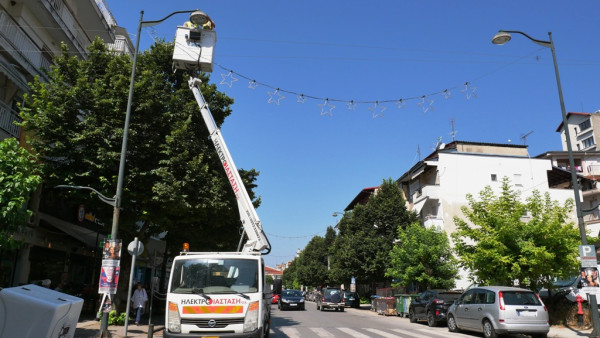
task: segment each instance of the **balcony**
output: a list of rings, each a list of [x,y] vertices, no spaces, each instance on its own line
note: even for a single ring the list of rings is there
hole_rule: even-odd
[[[14,122],[21,122],[17,112],[11,109],[6,105],[0,101],[0,140],[8,137],[12,137],[19,138],[20,134],[20,127],[15,125]]]
[[[423,200],[427,198],[432,199],[439,199],[440,191],[440,186],[438,185],[426,185],[424,186],[423,186],[412,194],[412,201],[415,205],[416,204]]]
[[[442,229],[444,229],[444,223],[443,218],[439,217],[436,215],[428,215],[424,217],[424,219],[423,224],[425,228],[429,228],[436,227]]]
[[[30,74],[34,75],[38,75],[45,79],[47,77],[39,70],[42,68],[49,69],[51,63],[42,56],[42,51],[17,23],[9,17],[5,11],[0,11],[0,47],[14,59],[24,69]]]

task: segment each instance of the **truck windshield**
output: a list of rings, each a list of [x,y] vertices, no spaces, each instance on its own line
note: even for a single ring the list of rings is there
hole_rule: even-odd
[[[241,259],[198,259],[182,259],[176,260],[173,266],[172,277],[170,293],[200,293],[204,294],[225,293],[237,293],[258,292],[258,274],[259,262],[255,260]]]

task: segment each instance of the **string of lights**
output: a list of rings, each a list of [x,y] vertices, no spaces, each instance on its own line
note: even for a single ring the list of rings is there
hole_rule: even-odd
[[[418,96],[393,99],[361,101],[350,99],[344,99],[321,97],[284,89],[267,84],[227,68],[217,63],[213,63],[218,67],[227,73],[220,73],[221,77],[219,84],[232,88],[235,82],[237,82],[241,79],[248,81],[248,89],[255,89],[260,86],[268,89],[267,94],[268,96],[267,103],[280,105],[286,97],[283,93],[290,95],[295,96],[297,103],[304,103],[308,100],[315,100],[321,103],[316,104],[320,109],[320,115],[326,115],[333,116],[333,112],[336,107],[333,103],[340,103],[345,104],[348,110],[355,110],[358,105],[368,105],[373,118],[384,117],[384,113],[387,108],[386,104],[395,104],[399,110],[404,108],[407,101],[414,100],[418,100],[417,104],[424,113],[434,110],[432,96],[441,95],[446,99],[451,98],[451,92],[462,87],[461,91],[465,96],[466,100],[477,97],[476,91],[476,87],[472,86],[470,81],[440,91]]]

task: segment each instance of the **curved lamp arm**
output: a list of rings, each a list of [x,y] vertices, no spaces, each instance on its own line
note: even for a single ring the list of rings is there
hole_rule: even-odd
[[[93,188],[85,186],[62,185],[58,185],[54,187],[57,188],[63,188],[81,190],[88,190],[92,191],[96,193],[100,199],[102,201],[114,207],[116,206],[116,198],[109,198],[105,196],[104,195]]]

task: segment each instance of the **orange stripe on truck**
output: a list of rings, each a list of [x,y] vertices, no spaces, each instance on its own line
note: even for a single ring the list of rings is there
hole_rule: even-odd
[[[243,306],[184,306],[182,310],[182,314],[228,314],[243,313]]]

